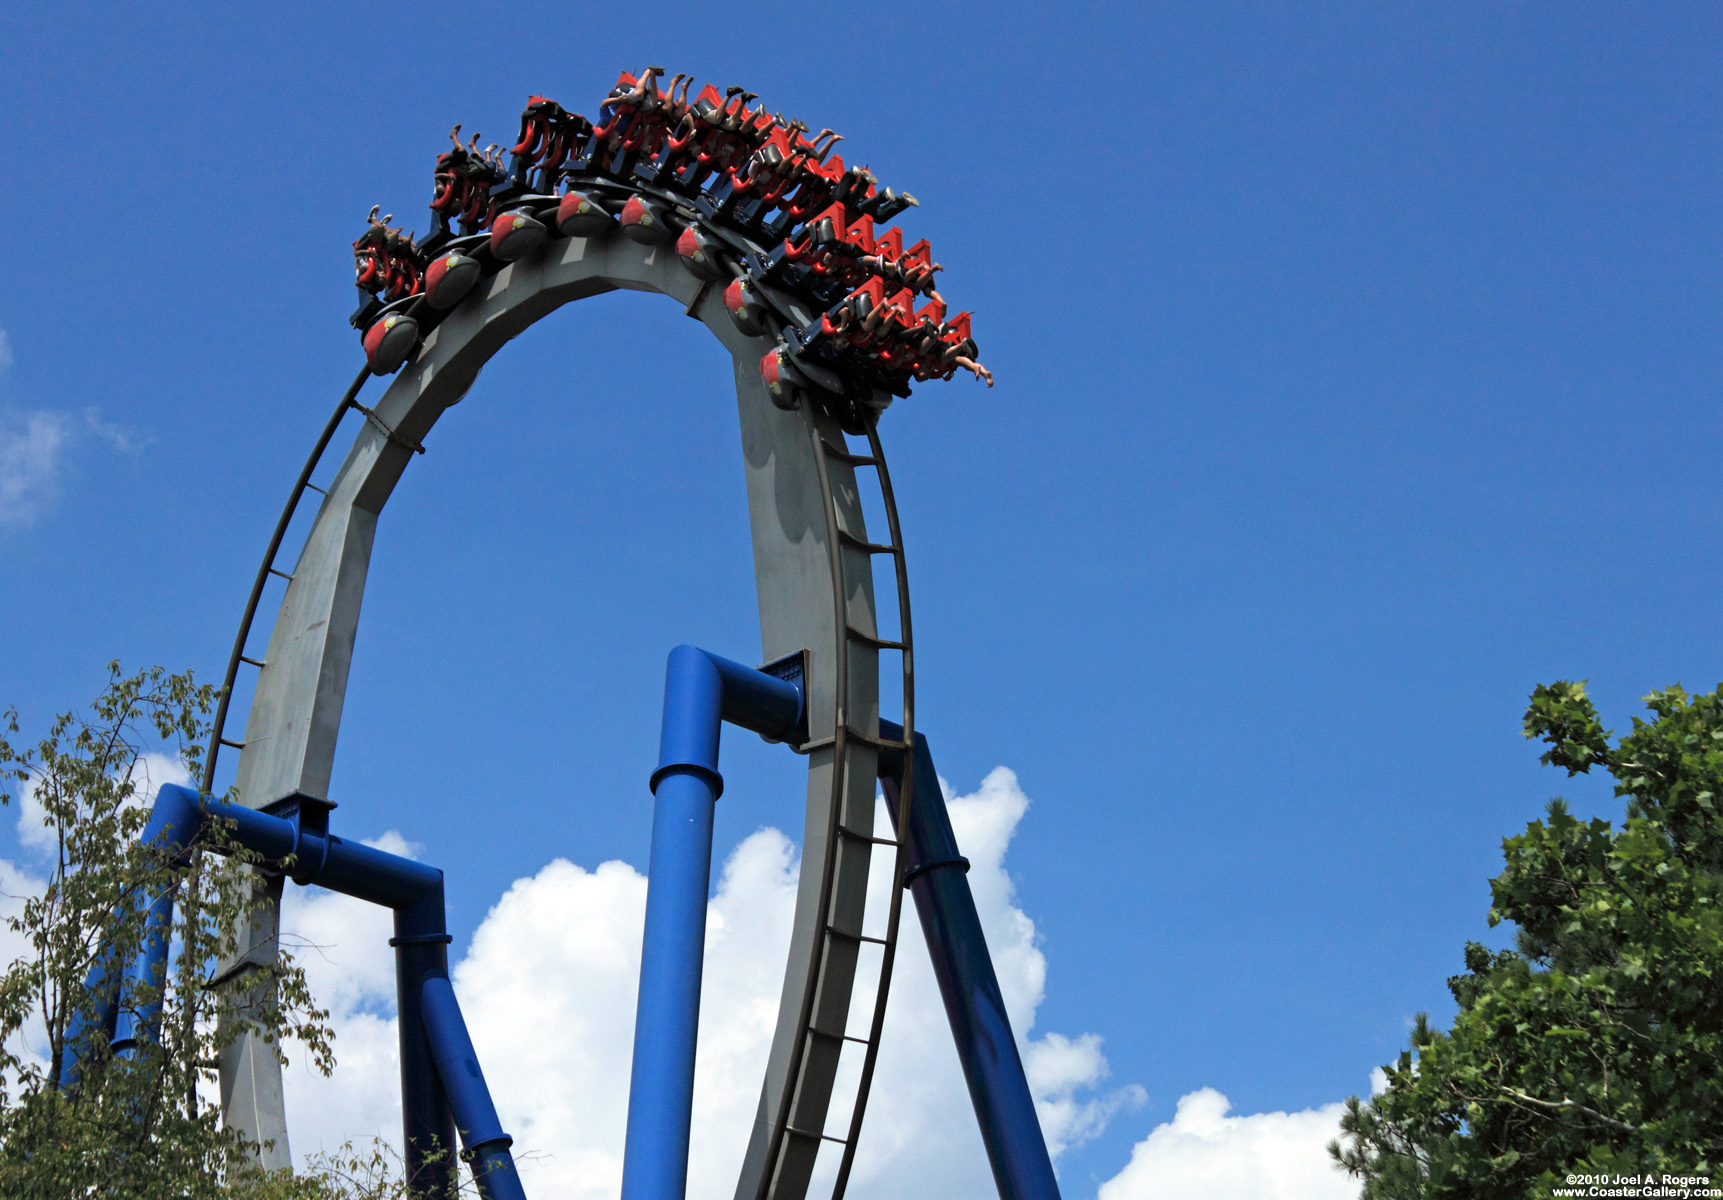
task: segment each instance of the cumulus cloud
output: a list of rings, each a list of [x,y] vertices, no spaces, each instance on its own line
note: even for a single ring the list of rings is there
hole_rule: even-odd
[[[530,1190],[574,1197],[613,1197],[619,1184],[646,879],[628,863],[608,862],[590,870],[560,858],[510,888],[487,916],[452,975],[504,1123],[529,1158],[522,1171]],[[728,1200],[739,1168],[773,1030],[799,872],[796,847],[781,831],[764,828],[738,845],[724,863],[709,915],[690,1180],[694,1200]],[[398,1138],[392,971],[386,915],[342,896],[289,896],[283,930],[305,945],[301,958],[335,1016],[340,1067],[325,1081],[296,1064],[288,1075],[289,1120],[297,1154],[332,1148],[354,1135]],[[990,1196],[990,1174],[973,1121],[949,1119],[970,1104],[914,911],[906,911],[885,1039],[852,1186],[855,1196],[897,1194],[905,1177],[934,1194]],[[952,822],[972,864],[970,876],[1012,1018],[1020,1036],[1033,1032],[1047,972],[1031,920],[1014,906],[1004,853],[1028,802],[1011,771],[997,770],[974,795],[951,799]],[[1137,1089],[1100,1090],[1108,1072],[1099,1036],[1049,1033],[1024,1039],[1025,1060],[1055,1155],[1100,1131],[1113,1111],[1140,1098]],[[838,1096],[852,1096],[860,1057],[840,1074]],[[871,1001],[859,997],[851,1028],[865,1027]],[[888,881],[882,852],[874,900],[882,900]]]
[[[1134,1147],[1129,1165],[1100,1188],[1099,1200],[1292,1200],[1356,1200],[1361,1186],[1334,1168],[1324,1148],[1337,1134],[1343,1104],[1337,1103],[1310,1110],[1231,1116],[1229,1099],[1213,1088],[1203,1088],[1179,1099],[1173,1121],[1159,1126]]]
[[[304,969],[318,1002],[335,1014],[341,1070],[334,1080],[325,1080],[299,1059],[290,1064],[286,1079],[289,1126],[295,1151],[335,1151],[346,1141],[380,1136],[399,1143],[400,1112],[393,953],[387,944],[394,931],[390,910],[321,889],[288,887],[283,897],[282,939]],[[366,844],[404,857],[417,857],[419,849],[392,831]]]
[[[0,965],[10,964],[33,953],[28,937],[11,929],[7,921],[21,917],[26,900],[42,893],[46,883],[8,860],[0,859]],[[27,1061],[45,1062],[46,1042],[41,1029],[32,1022],[27,1023],[11,1037],[7,1048]],[[16,1081],[9,1078],[4,1081],[9,1090]]]
[[[129,776],[136,788],[132,803],[146,807],[153,804],[158,790],[164,784],[191,786],[191,777],[181,762],[176,758],[150,751],[139,756],[132,766]],[[33,776],[24,781],[19,797],[18,838],[23,845],[32,850],[44,852],[54,850],[57,836],[47,818],[46,811],[39,793],[40,778]]]
[[[26,935],[13,931],[7,923],[21,916],[26,900],[40,894],[45,886],[43,881],[8,860],[0,859],[0,963],[9,964],[30,953],[32,948]]]
[[[504,1124],[515,1137],[528,1194],[611,1200],[619,1185],[646,879],[629,864],[612,861],[589,869],[560,858],[512,886],[485,917],[452,977]],[[780,830],[762,828],[739,844],[725,860],[709,913],[689,1190],[690,1200],[730,1200],[755,1108],[774,1023],[799,871],[796,847]],[[328,1080],[295,1063],[286,1078],[294,1153],[302,1156],[372,1135],[399,1142],[399,1106],[389,919],[382,910],[330,893],[289,889],[282,926],[335,1018],[339,1067]],[[909,1178],[924,1194],[985,1200],[995,1191],[918,922],[907,907],[882,1051],[850,1190],[857,1197],[898,1196]],[[1012,771],[999,767],[970,795],[949,797],[953,827],[971,865],[969,877],[1054,1161],[1145,1099],[1136,1086],[1110,1087],[1101,1036],[1037,1030],[1048,968],[1032,920],[1017,906],[1005,854],[1029,802]],[[1230,1116],[1225,1098],[1208,1088],[1180,1100],[1176,1116],[1137,1145],[1128,1166],[1102,1189],[1102,1200],[1247,1195],[1282,1200],[1355,1197],[1358,1189],[1329,1168],[1323,1145],[1335,1134],[1340,1105],[1305,1112]],[[838,1098],[853,1096],[859,1058],[839,1071]],[[850,1029],[865,1029],[871,1002],[859,994]],[[888,877],[878,871],[869,909],[881,911]],[[827,1156],[816,1175],[829,1180],[836,1156]],[[398,836],[378,844],[401,853]]]

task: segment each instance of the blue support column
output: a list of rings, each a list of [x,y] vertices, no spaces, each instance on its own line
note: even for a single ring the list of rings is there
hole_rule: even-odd
[[[117,1058],[134,1058],[140,1045],[159,1041],[161,1016],[164,1005],[168,951],[176,887],[170,884],[160,892],[145,914],[140,947],[122,976],[116,1001],[114,1031],[109,1047]]]
[[[134,1058],[139,1046],[159,1040],[174,903],[178,876],[166,882],[144,913],[140,943],[122,975],[116,999],[115,1021],[111,1047],[117,1057]],[[199,793],[171,783],[160,788],[150,817],[139,841],[179,866],[205,822]]]
[[[503,1131],[451,984],[445,976],[427,976],[422,986],[422,1008],[430,1049],[451,1107],[472,1173],[483,1200],[526,1200],[510,1150],[513,1138]]]
[[[714,809],[724,783],[717,769],[721,722],[725,719],[778,739],[796,727],[803,701],[799,687],[686,645],[673,649],[668,660],[659,764],[650,781],[655,797],[646,915],[625,1143],[622,1200],[682,1200],[685,1195]]]
[[[107,1041],[115,1053],[130,1058],[139,1043],[158,1037],[174,893],[171,884],[147,904],[139,946],[124,961],[112,947],[101,954],[85,982],[86,1005],[71,1014],[65,1036],[58,1084],[63,1091],[74,1088],[82,1078],[84,1064],[100,1041]],[[203,824],[199,794],[175,785],[164,785],[160,791],[140,841],[175,860],[194,841]]]
[[[448,975],[447,947],[451,939],[446,931],[441,872],[435,886],[420,900],[395,909],[395,934],[390,943],[396,952],[397,980],[397,1016],[406,1182],[410,1196],[439,1200],[452,1195],[458,1172],[455,1124],[442,1079],[433,1058],[423,999],[424,980]]]
[[[1001,1200],[1060,1200],[1057,1183],[967,878],[968,862],[960,856],[926,738],[918,733],[915,739],[912,799],[907,828],[897,832],[911,847],[906,883],[912,892]],[[903,765],[902,754],[881,755],[880,768],[883,789],[894,825],[897,821]],[[901,740],[902,728],[881,720],[881,737]]]
[[[510,1140],[500,1129],[449,984],[443,874],[435,868],[329,834],[329,801],[296,794],[259,811],[224,803],[169,784],[161,789],[142,841],[176,857],[193,844],[209,821],[219,821],[233,841],[288,870],[298,884],[315,884],[395,910],[398,997],[405,1165],[410,1194],[428,1200],[451,1198],[457,1178],[456,1118],[474,1151],[473,1169],[485,1200],[525,1200],[508,1151]],[[62,1061],[61,1088],[75,1087],[97,1036],[109,1039],[116,1054],[132,1055],[140,1044],[157,1037],[172,921],[173,891],[171,886],[156,896],[145,915],[142,943],[124,964],[111,953],[100,958],[86,985],[96,1010],[74,1015]]]
[[[82,1079],[84,1066],[94,1049],[103,1042],[111,1042],[116,1025],[122,966],[110,947],[101,953],[86,979],[84,989],[86,1004],[74,1010],[69,1016],[64,1037],[58,1086],[63,1091],[73,1090]]]

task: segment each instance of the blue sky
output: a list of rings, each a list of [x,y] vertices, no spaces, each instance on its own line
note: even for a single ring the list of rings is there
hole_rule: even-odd
[[[1501,842],[1555,794],[1612,815],[1608,790],[1544,770],[1517,728],[1537,682],[1583,676],[1618,729],[1652,687],[1723,679],[1719,625],[1719,11],[1709,5],[879,6],[845,15],[698,5],[375,9],[306,4],[292,11],[76,6],[0,12],[0,90],[16,234],[0,314],[0,695],[31,726],[93,694],[109,657],[219,675],[252,572],[298,464],[358,363],[348,247],[374,202],[422,233],[433,158],[455,121],[499,140],[533,91],[590,114],[618,71],[653,64],[758,91],[771,107],[846,134],[845,153],[922,201],[900,224],[929,238],[999,384],[924,385],[883,423],[908,544],[918,647],[918,719],[959,792],[1008,765],[1032,802],[1011,846],[1011,874],[1049,962],[1041,1026],[1101,1033],[1114,1079],[1143,1086],[1147,1103],[1065,1158],[1066,1180],[1106,1180],[1182,1094],[1213,1085],[1243,1111],[1310,1108],[1362,1089],[1420,1009],[1442,1014],[1464,940],[1479,936]],[[465,937],[510,884],[561,854],[589,868],[617,856],[643,868],[664,651],[685,640],[746,660],[758,651],[737,433],[724,354],[663,299],[621,295],[581,303],[519,338],[439,426],[382,518],[334,783],[342,826],[367,837],[398,828],[450,871],[452,918]],[[796,812],[799,761],[732,736],[718,834],[726,847]]]

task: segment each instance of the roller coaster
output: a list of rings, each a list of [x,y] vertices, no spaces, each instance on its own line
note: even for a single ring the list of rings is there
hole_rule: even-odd
[[[352,317],[367,360],[316,440],[269,541],[234,641],[199,789],[163,787],[145,837],[177,855],[219,818],[238,843],[283,868],[259,872],[265,903],[225,977],[248,972],[266,989],[279,948],[279,902],[285,883],[317,884],[394,910],[405,1173],[414,1196],[444,1198],[457,1181],[456,1138],[475,1187],[490,1200],[525,1194],[449,979],[441,871],[333,834],[329,785],[373,541],[382,509],[436,422],[507,342],[564,304],[619,289],[661,293],[709,329],[733,357],[765,666],[752,668],[685,645],[670,653],[658,769],[623,1175],[623,1200],[680,1200],[686,1193],[695,1050],[721,722],[740,725],[808,760],[801,878],[775,1031],[735,1195],[738,1200],[802,1200],[817,1178],[839,1198],[849,1185],[878,1057],[906,890],[917,906],[998,1191],[1005,1200],[1053,1200],[1059,1193],[925,738],[915,727],[913,638],[904,545],[878,424],[893,400],[964,369],[991,386],[964,311],[949,316],[929,244],[879,227],[917,204],[834,152],[840,136],[770,112],[742,88],[693,90],[692,77],[622,73],[592,120],[533,95],[508,150],[453,131],[435,166],[430,232],[420,241],[374,209],[353,248],[360,302]],[[291,1167],[280,1065],[263,1033],[241,1032],[219,1062],[223,1122],[259,1146],[266,1167]],[[68,1040],[65,1086],[77,1086],[77,1054],[99,1036],[122,1054],[153,1035],[160,1010],[121,1007],[117,997],[163,973],[174,898],[156,897],[136,960],[100,968],[90,987],[107,1005]],[[322,497],[296,560],[284,570],[283,543],[308,491]],[[328,448],[351,415],[364,418],[332,479],[312,483]],[[242,667],[257,672],[242,737],[230,737],[230,702]],[[261,655],[253,652],[253,625],[272,579],[286,585]],[[222,748],[238,751],[234,803],[213,796]],[[868,877],[889,869],[885,917],[868,911]],[[872,1006],[853,1005],[868,955],[878,964]],[[883,621],[875,590],[879,563],[896,604]],[[372,407],[357,398],[371,377],[393,377]],[[840,1070],[856,1078],[853,1100],[833,1105]],[[886,529],[868,531],[862,503],[871,491]],[[883,791],[892,828],[875,829],[876,793]]]

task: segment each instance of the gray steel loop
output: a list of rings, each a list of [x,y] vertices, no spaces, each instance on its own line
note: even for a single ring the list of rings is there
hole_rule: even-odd
[[[721,288],[706,288],[677,262],[674,250],[614,237],[559,239],[489,279],[438,325],[374,406],[378,420],[364,423],[325,495],[280,604],[249,712],[236,779],[240,802],[258,808],[292,792],[326,798],[378,515],[441,412],[462,399],[487,361],[515,336],[565,303],[621,288],[666,294],[707,326],[733,356],[759,606],[763,662],[808,649],[809,751],[802,871],[777,1026],[737,1196],[800,1200],[808,1186],[819,1141],[784,1137],[784,1128],[822,1129],[843,1039],[809,1038],[808,1028],[844,1030],[853,988],[872,845],[840,834],[872,831],[878,754],[878,649],[871,567],[854,466],[829,449],[846,445],[838,423],[807,405],[790,411],[773,405],[757,366],[775,340],[741,334],[723,306]],[[228,1125],[269,1146],[263,1157],[270,1167],[291,1165],[281,1078],[273,1047],[240,1037],[220,1063],[223,1118]],[[248,937],[249,953],[229,970],[272,962],[278,947],[278,903]]]

